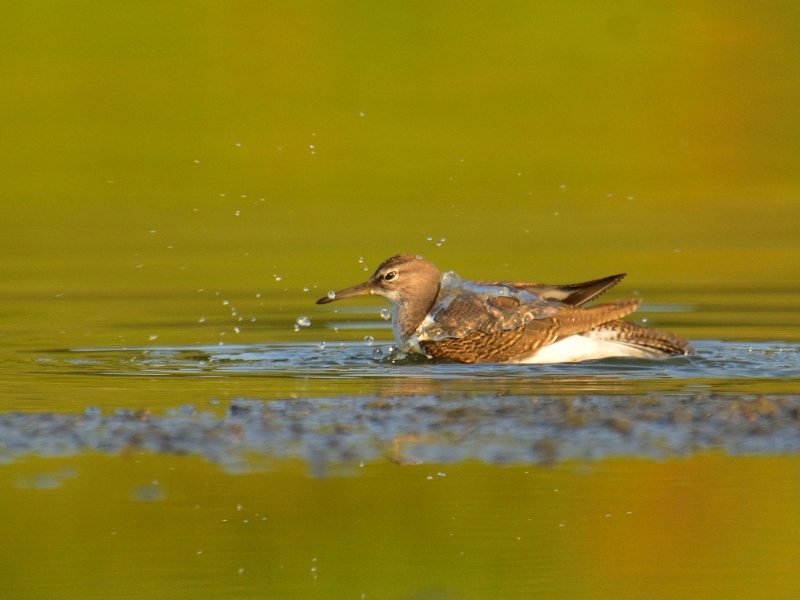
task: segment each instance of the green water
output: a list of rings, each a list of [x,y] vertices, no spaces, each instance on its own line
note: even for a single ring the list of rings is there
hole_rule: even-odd
[[[432,5],[427,3],[43,2],[6,6],[0,26],[0,425],[0,504],[0,595],[4,598],[642,598],[787,598],[798,593],[797,446],[790,434],[800,381],[800,8],[751,2],[658,4],[581,2]],[[652,364],[612,362],[527,368],[390,363],[383,359],[391,335],[375,298],[319,307],[314,299],[365,279],[384,258],[400,252],[420,254],[465,278],[569,283],[627,272],[608,298],[642,297],[636,320],[673,331],[697,343],[701,357]],[[432,434],[391,403],[460,402],[467,408],[507,394],[554,406],[580,395],[613,412],[610,430],[575,423],[545,422],[561,453],[550,459],[493,460],[492,443],[506,451],[530,433],[498,408],[496,425],[518,436],[477,442],[468,429]],[[230,408],[240,398],[265,402],[369,402],[353,419],[386,418],[381,447],[364,461],[351,423],[338,422],[351,459],[316,446],[322,438],[301,436],[285,455],[261,448]],[[708,416],[733,410],[735,427],[673,445],[663,457],[626,445],[647,422],[646,413],[628,414],[624,406],[673,396],[708,407]],[[104,451],[119,409],[146,420],[164,417],[162,445],[145,446],[136,435]],[[180,449],[170,426],[176,409],[210,427],[211,442]],[[469,448],[420,465],[397,465],[397,447]],[[238,468],[215,458],[212,441],[236,449],[238,426],[248,457]],[[679,437],[692,431],[672,408],[660,414],[665,432]],[[295,412],[279,431],[310,427]],[[597,444],[590,453],[579,443],[585,432]],[[309,316],[312,326],[293,330],[299,316]],[[465,426],[457,407],[446,422]]]

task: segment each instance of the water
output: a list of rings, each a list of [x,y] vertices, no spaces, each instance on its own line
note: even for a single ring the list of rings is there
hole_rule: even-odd
[[[658,359],[614,358],[578,363],[565,363],[530,367],[523,365],[483,363],[471,365],[392,354],[393,344],[381,344],[387,357],[375,360],[373,352],[360,343],[346,342],[327,344],[322,348],[316,343],[288,343],[253,345],[199,346],[190,347],[80,348],[38,356],[35,360],[43,364],[34,372],[44,374],[74,369],[74,365],[86,365],[86,371],[99,375],[169,375],[190,374],[222,377],[249,374],[290,379],[327,379],[326,385],[335,385],[335,380],[341,378],[378,379],[377,388],[384,389],[392,383],[409,379],[436,382],[446,391],[452,386],[478,391],[507,390],[533,385],[542,386],[549,383],[566,391],[579,393],[617,389],[628,384],[633,389],[663,389],[666,380],[672,381],[675,391],[689,391],[693,389],[725,390],[725,385],[769,384],[774,379],[791,382],[800,377],[800,344],[773,342],[735,342],[715,340],[696,341],[698,355]],[[572,388],[570,383],[581,379],[583,388]]]
[[[9,597],[113,595],[199,597],[276,595],[436,597],[441,589],[456,597],[527,597],[534,587],[559,597],[639,597],[651,593],[640,573],[680,572],[655,597],[730,597],[762,593],[764,576],[776,595],[795,589],[796,538],[800,528],[793,509],[800,493],[793,475],[800,457],[800,346],[796,336],[799,312],[791,289],[676,288],[638,290],[649,302],[633,317],[683,333],[697,346],[698,355],[660,360],[614,359],[562,365],[464,365],[415,356],[399,359],[378,298],[338,307],[318,307],[303,294],[197,291],[170,298],[139,296],[133,302],[69,296],[14,297],[7,305],[18,314],[42,314],[41,323],[68,333],[37,339],[7,325],[20,344],[3,348],[1,379],[4,407],[0,421],[0,508],[16,518],[6,523],[0,548],[6,570],[2,588]],[[46,578],[34,577],[27,555],[53,567]],[[294,333],[297,315],[305,313],[311,324]],[[99,325],[76,318],[93,313]],[[735,586],[729,579],[731,568],[740,573]],[[651,540],[664,540],[654,554]]]
[[[793,598],[799,594],[800,469],[800,209],[798,80],[798,8],[790,5],[694,3],[691,11],[669,6],[511,3],[501,6],[364,3],[290,4],[187,3],[16,4],[0,21],[3,87],[0,101],[0,515],[0,598],[386,598],[400,600],[563,598]],[[570,365],[465,365],[395,356],[386,303],[372,297],[317,307],[315,298],[365,279],[385,258],[400,253],[418,254],[472,281],[579,282],[624,272],[629,275],[604,297],[642,299],[642,307],[628,319],[680,334],[697,346],[698,356],[653,361],[617,359]]]

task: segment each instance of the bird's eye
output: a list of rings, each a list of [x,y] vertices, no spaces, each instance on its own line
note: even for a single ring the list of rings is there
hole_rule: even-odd
[[[397,271],[391,271],[384,276],[384,281],[390,281],[396,278],[397,276]]]

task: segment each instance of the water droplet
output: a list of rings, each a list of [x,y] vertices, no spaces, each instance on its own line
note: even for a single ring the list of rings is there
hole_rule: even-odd
[[[382,309],[380,312],[380,316],[385,320],[387,320],[391,319],[392,315],[390,310],[386,309]]]
[[[242,146],[241,142],[237,142],[235,144],[237,147],[241,147]]]
[[[276,274],[273,275],[273,276],[276,281],[281,281],[282,279],[282,277]]]
[[[559,212],[554,212],[554,215],[557,216],[559,215]]]
[[[427,236],[427,238],[425,238],[429,241],[432,241],[433,237],[432,239],[432,236]]]
[[[443,243],[446,241],[446,238],[442,237],[440,241]]]
[[[158,335],[156,334],[149,336],[149,340],[152,341],[158,338]]]
[[[224,305],[228,305],[229,303],[229,301],[227,300],[223,300],[222,304]]]
[[[374,343],[374,339],[373,337],[368,335],[369,336],[365,336],[364,341],[365,344],[369,346],[370,346]]]
[[[327,293],[327,297],[332,300],[335,299],[336,295],[336,292],[332,290]]]
[[[303,290],[304,292],[308,292],[309,290],[309,288],[308,287],[304,287]]]
[[[240,216],[240,211],[236,210],[238,211],[235,211],[235,216]]]
[[[642,323],[647,323],[648,321],[648,319],[646,318],[642,318]]]
[[[439,247],[443,246],[442,245],[442,242],[438,242],[435,244]]]
[[[296,331],[296,332],[300,330],[300,326],[298,324],[294,324],[294,331]]]
[[[238,327],[234,327],[234,331],[237,333],[240,333],[240,329]]]
[[[362,110],[360,113],[361,118],[362,117],[366,116],[365,115],[365,114]]]
[[[318,346],[320,350],[324,350],[326,343],[323,341],[318,344]]]
[[[560,187],[561,189],[565,189],[566,188],[566,184],[561,184]]]
[[[383,356],[383,352],[381,348],[375,348],[373,352],[373,354],[374,358],[378,359],[382,357]]]
[[[359,263],[363,263],[362,264],[364,263],[364,258],[362,257],[359,258]]]
[[[256,293],[256,297],[259,298],[261,297],[261,293]]]
[[[206,321],[205,317],[201,317],[198,322],[202,323]]]
[[[297,325],[304,327],[307,327],[311,325],[311,321],[309,317],[305,316],[299,316],[296,321]]]

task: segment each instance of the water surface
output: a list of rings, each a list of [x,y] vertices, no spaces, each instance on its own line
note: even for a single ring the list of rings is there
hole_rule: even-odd
[[[785,4],[697,2],[690,6],[507,3],[500,7],[350,2],[280,5],[197,1],[189,3],[19,3],[5,11],[0,27],[0,127],[0,512],[0,597],[5,598],[387,598],[400,600],[490,598],[791,598],[800,595],[797,469],[800,397],[800,147],[799,8]],[[463,365],[419,359],[392,361],[390,330],[374,297],[319,308],[314,299],[367,278],[382,260],[397,253],[417,253],[466,279],[573,283],[625,272],[628,276],[605,297],[643,299],[632,319],[681,334],[697,346],[699,355],[658,361],[608,360],[571,365]]]

